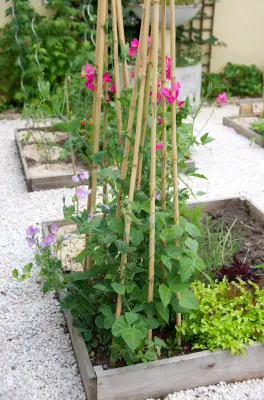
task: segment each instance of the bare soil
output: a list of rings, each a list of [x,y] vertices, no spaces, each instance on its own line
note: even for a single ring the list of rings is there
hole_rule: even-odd
[[[231,202],[215,211],[208,213],[214,219],[223,218],[225,225],[230,229],[234,222],[236,221],[232,229],[234,236],[239,236],[241,233],[242,239],[238,256],[239,261],[255,266],[264,263],[264,224],[260,223],[250,216],[248,205],[243,201],[239,200],[236,202]]]

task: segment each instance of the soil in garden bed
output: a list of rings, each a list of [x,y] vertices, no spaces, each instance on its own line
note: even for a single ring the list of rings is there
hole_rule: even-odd
[[[225,205],[211,212],[207,212],[206,214],[212,217],[213,220],[219,220],[223,218],[224,223],[228,229],[233,225],[232,230],[233,235],[241,238],[240,248],[237,254],[238,260],[244,263],[246,263],[252,266],[256,266],[264,263],[264,225],[259,223],[251,217],[248,206],[245,201],[237,200],[237,202],[229,202]]]

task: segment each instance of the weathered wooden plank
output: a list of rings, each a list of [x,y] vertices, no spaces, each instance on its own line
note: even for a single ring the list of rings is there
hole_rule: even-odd
[[[19,156],[21,160],[26,183],[28,191],[30,192],[32,191],[31,180],[30,174],[29,171],[26,160],[23,154],[23,151],[21,143],[19,139],[18,131],[16,129],[15,134],[15,139],[19,155]]]
[[[68,311],[64,311],[64,316],[66,321],[72,344],[81,377],[83,384],[87,400],[97,400],[97,378],[88,353],[82,334],[78,332],[75,326],[71,313]],[[63,292],[59,290],[58,294],[61,301],[64,296]]]
[[[158,398],[172,392],[215,384],[221,381],[231,382],[264,377],[264,344],[256,343],[247,348],[247,356],[233,356],[227,351],[220,350],[215,352],[207,351],[151,362],[146,365],[142,364],[105,371],[101,368],[95,368],[97,379],[97,400],[144,400],[147,398]]]
[[[51,189],[63,188],[65,187],[69,188],[73,188],[75,185],[73,181],[72,180],[72,175],[63,175],[59,176],[55,176],[42,178],[31,178],[31,183],[32,191],[46,190]],[[88,182],[84,182],[85,185]]]
[[[237,133],[252,140],[256,143],[262,147],[264,147],[264,138],[260,135],[252,130],[239,124],[236,120],[238,117],[224,117],[223,120],[223,124],[234,129]],[[239,118],[247,118],[247,116],[243,117],[244,116],[240,116]]]
[[[236,105],[246,104],[263,103],[264,103],[264,98],[249,98],[245,99],[237,99],[236,101]]]

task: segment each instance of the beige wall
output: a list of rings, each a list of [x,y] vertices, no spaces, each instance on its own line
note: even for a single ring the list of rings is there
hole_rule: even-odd
[[[264,35],[264,0],[219,0],[215,6],[214,35],[223,41],[227,44],[227,48],[213,48],[211,60],[211,72],[218,72],[224,67],[227,62],[246,64],[256,64],[259,68],[264,69],[264,45],[263,41]]]
[[[8,20],[5,16],[5,10],[12,5],[12,2],[10,0],[7,4],[5,0],[0,0],[1,5],[0,6],[0,28],[4,26],[8,21]],[[39,14],[44,15],[49,15],[50,13],[43,5],[42,0],[30,0],[30,1],[32,5],[36,10]]]

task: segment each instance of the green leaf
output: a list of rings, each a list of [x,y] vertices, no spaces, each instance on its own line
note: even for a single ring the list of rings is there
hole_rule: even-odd
[[[161,325],[159,321],[158,320],[158,319],[151,317],[153,318],[149,318],[147,321],[147,324],[149,329],[156,329]]]
[[[167,282],[170,288],[173,293],[178,293],[184,290],[189,287],[189,284],[185,283],[182,283],[182,279],[180,274],[176,272],[176,274],[173,270],[172,272],[167,278]]]
[[[122,220],[114,217],[110,219],[109,228],[112,232],[116,233],[120,233],[118,234],[123,235],[124,231],[124,228]]]
[[[132,243],[133,246],[137,247],[141,244],[144,239],[144,234],[139,230],[133,227],[131,227],[130,232],[130,239]]]
[[[133,312],[136,312],[134,313],[142,311],[145,309],[145,304],[141,303],[139,303],[135,305],[133,309]]]
[[[111,292],[111,289],[107,287],[107,286],[102,283],[96,283],[94,286],[95,289],[105,292]]]
[[[181,249],[175,245],[174,244],[170,244],[166,246],[165,245],[164,249],[167,255],[171,258],[177,260],[178,258],[182,253]]]
[[[124,295],[125,293],[125,286],[124,284],[113,282],[115,283],[111,283],[111,285],[115,292],[120,295]]]
[[[122,336],[123,333],[129,326],[126,321],[124,316],[120,316],[120,317],[116,319],[112,327],[112,333],[114,337],[118,337]]]
[[[191,310],[192,309],[197,309],[198,307],[197,299],[191,290],[184,290],[180,295],[179,301],[179,305],[184,308],[187,309]]]
[[[179,238],[184,232],[183,228],[180,225],[176,224],[169,228],[163,229],[160,234],[159,236],[162,241],[167,242],[165,241],[170,241],[176,238]]]
[[[137,313],[133,312],[126,312],[125,314],[125,318],[127,322],[130,325],[134,325],[132,324],[138,320],[138,318],[139,318]]]
[[[215,140],[215,139],[209,136],[209,133],[205,133],[205,134],[201,136],[200,140],[203,145],[207,144]]]
[[[159,337],[155,336],[154,339],[154,343],[158,346],[163,348],[167,348],[167,346],[165,342],[161,339]]]
[[[189,235],[193,237],[197,237],[201,236],[201,234],[198,228],[194,225],[188,222],[185,227],[185,230]]]
[[[193,253],[197,252],[198,248],[198,242],[195,240],[191,238],[187,238],[185,241],[185,245],[193,252],[195,252]]]
[[[134,325],[128,327],[122,331],[122,335],[121,335],[123,339],[131,350],[133,351],[137,349],[140,345],[145,336],[140,329],[139,329]]]
[[[158,313],[162,318],[163,319],[168,323],[169,321],[169,310],[168,305],[165,309],[162,302],[157,302],[156,304],[156,308]]]
[[[159,288],[159,292],[161,300],[165,309],[168,304],[169,304],[171,300],[172,294],[171,290],[164,284],[161,284]]]
[[[149,198],[143,191],[137,190],[135,191],[134,200],[137,201],[145,201],[149,199]]]
[[[172,263],[170,258],[166,256],[162,255],[161,258],[162,263],[163,263],[168,270],[171,271],[172,267]]]
[[[23,273],[26,274],[30,274],[31,270],[33,267],[33,263],[28,263],[30,264],[25,265],[23,269]]]
[[[12,273],[12,277],[14,278],[18,278],[18,270],[17,269],[13,269]]]
[[[129,245],[122,240],[117,240],[116,243],[116,245],[118,249],[121,252],[119,253],[125,254],[132,253],[135,249],[134,247],[130,247]]]

